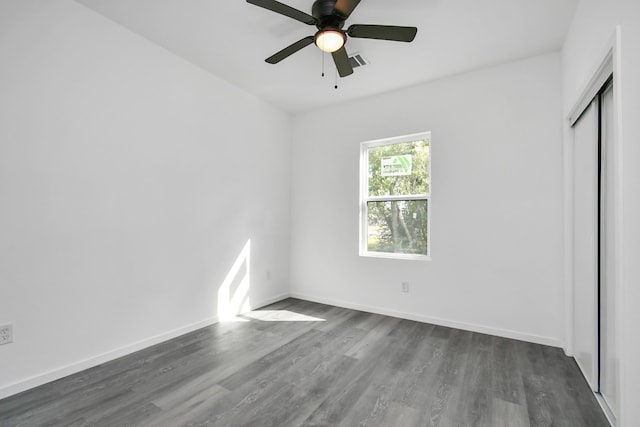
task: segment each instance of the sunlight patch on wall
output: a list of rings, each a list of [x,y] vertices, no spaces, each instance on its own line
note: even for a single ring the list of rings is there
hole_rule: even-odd
[[[251,241],[249,238],[218,290],[218,317],[220,321],[239,321],[234,317],[238,314],[249,311],[251,308],[249,299],[250,281],[250,263]]]

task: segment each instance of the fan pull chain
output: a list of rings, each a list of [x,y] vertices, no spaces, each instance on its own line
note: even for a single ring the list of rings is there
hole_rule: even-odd
[[[322,59],[322,77],[326,76],[325,75],[325,53],[323,52],[321,53]]]
[[[334,88],[337,89],[338,89],[338,72],[336,68],[335,79],[335,84]]]

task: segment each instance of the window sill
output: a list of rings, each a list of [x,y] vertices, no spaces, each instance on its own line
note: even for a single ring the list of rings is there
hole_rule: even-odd
[[[400,254],[394,253],[372,252],[364,252],[359,254],[362,257],[378,258],[393,259],[404,260],[423,261],[431,261],[431,255]]]

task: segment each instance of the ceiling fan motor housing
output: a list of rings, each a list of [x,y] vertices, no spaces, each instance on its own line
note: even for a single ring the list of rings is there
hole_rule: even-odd
[[[335,10],[336,0],[316,0],[312,7],[312,15],[317,21],[316,27],[321,30],[326,29],[341,29],[344,25],[346,18],[334,13]]]

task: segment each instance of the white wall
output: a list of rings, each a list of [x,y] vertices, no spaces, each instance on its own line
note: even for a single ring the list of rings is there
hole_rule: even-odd
[[[616,82],[621,88],[619,101],[622,127],[619,137],[622,151],[621,179],[623,204],[621,229],[622,241],[622,263],[620,320],[621,380],[621,411],[618,425],[624,427],[636,426],[640,417],[640,394],[637,389],[640,382],[640,341],[638,333],[640,322],[640,264],[637,259],[640,254],[640,171],[638,165],[640,161],[640,64],[640,2],[633,0],[582,0],[577,10],[562,51],[563,99],[565,118],[600,62],[617,24],[621,26],[621,65]]]
[[[294,295],[311,299],[560,346],[563,336],[563,250],[561,82],[559,54],[551,54],[478,71],[358,101],[295,116],[292,155],[292,207],[291,288]],[[425,262],[358,257],[358,178],[359,144],[363,141],[421,132],[432,131],[432,200],[431,235],[432,260]],[[410,281],[410,294],[400,294],[400,282]]]
[[[250,299],[252,306],[286,295],[288,282],[289,162],[291,135],[290,117],[186,62],[78,4],[68,0],[4,0],[0,5],[0,248],[0,323],[14,322],[15,343],[0,347],[0,398],[7,395],[213,321],[218,314],[218,290],[247,241],[251,238]],[[229,282],[233,289],[239,287],[248,267],[240,262],[238,277]]]

